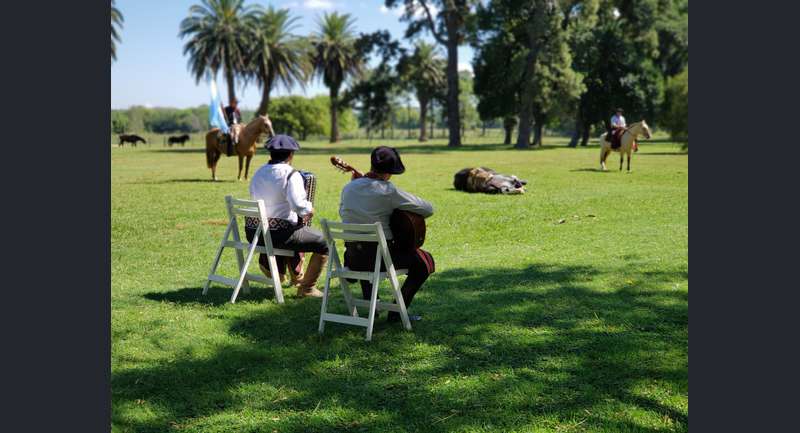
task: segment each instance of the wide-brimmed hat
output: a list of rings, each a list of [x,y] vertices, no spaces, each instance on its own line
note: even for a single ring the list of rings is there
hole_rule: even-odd
[[[296,151],[300,149],[299,143],[292,137],[288,135],[279,134],[281,135],[276,135],[269,138],[264,147],[269,150],[279,150]]]
[[[374,149],[371,154],[371,164],[373,169],[382,173],[395,174],[400,174],[404,173],[405,169],[398,152],[395,148],[384,146],[379,146]]]

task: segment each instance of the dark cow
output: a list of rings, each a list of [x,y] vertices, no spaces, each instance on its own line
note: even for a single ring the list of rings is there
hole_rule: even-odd
[[[182,134],[184,135],[176,136],[170,136],[168,139],[168,145],[171,146],[174,144],[179,144],[182,146],[184,146],[186,142],[191,138],[188,134]]]
[[[525,190],[524,186],[529,182],[518,178],[514,175],[509,176],[498,173],[491,169],[484,167],[477,167],[475,168],[465,168],[456,173],[454,177],[454,185],[455,189],[468,192],[480,192],[490,194],[523,194]]]
[[[125,142],[130,142],[134,146],[136,146],[138,141],[140,141],[146,144],[147,144],[146,140],[143,138],[137,135],[133,134],[120,134],[119,137],[120,141],[119,142],[119,146],[123,146]]]

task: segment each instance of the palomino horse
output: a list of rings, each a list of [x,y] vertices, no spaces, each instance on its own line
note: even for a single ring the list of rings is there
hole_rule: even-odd
[[[620,152],[620,171],[622,170],[623,162],[623,158],[627,153],[627,171],[630,172],[630,161],[633,144],[641,134],[647,139],[651,139],[651,131],[644,119],[643,121],[634,123],[627,127],[623,133],[620,140],[621,144],[619,148],[615,149],[611,149],[611,142],[606,139],[607,133],[603,133],[600,137],[601,145],[601,153],[600,157],[601,167],[603,171],[607,171],[606,164],[606,160],[609,154],[613,151]]]
[[[238,156],[239,168],[237,180],[241,180],[243,164],[243,159],[246,158],[245,173],[245,181],[248,177],[250,162],[256,151],[256,143],[264,133],[274,135],[271,122],[268,116],[264,115],[259,115],[252,120],[239,132],[239,140],[236,146],[236,152]],[[213,128],[206,135],[206,154],[207,166],[212,170],[212,180],[217,180],[216,173],[216,167],[221,155],[225,154],[225,144],[221,139],[221,133],[219,128]],[[240,125],[233,125],[233,127],[240,127]]]

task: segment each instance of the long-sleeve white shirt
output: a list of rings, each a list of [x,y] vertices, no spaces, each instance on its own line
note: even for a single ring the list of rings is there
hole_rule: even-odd
[[[416,213],[426,218],[432,215],[434,211],[432,204],[414,195],[400,189],[390,182],[363,177],[348,183],[342,190],[339,213],[343,223],[364,224],[372,224],[376,222],[381,222],[387,240],[393,238],[390,226],[390,217],[395,208]]]
[[[264,199],[267,217],[288,220],[297,224],[298,216],[303,217],[313,211],[312,203],[308,201],[302,177],[299,173],[295,173],[287,181],[287,177],[295,169],[287,163],[280,163],[276,164],[267,164],[258,169],[252,178],[249,189],[253,200]]]
[[[611,126],[614,127],[626,127],[626,121],[624,117],[624,116],[615,114],[611,119]]]

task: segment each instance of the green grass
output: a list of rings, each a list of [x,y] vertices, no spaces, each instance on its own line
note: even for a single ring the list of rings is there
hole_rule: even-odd
[[[411,333],[380,318],[372,342],[364,342],[364,329],[330,324],[322,337],[317,334],[320,300],[287,297],[285,306],[275,304],[271,290],[257,284],[233,305],[226,303],[232,290],[215,284],[205,298],[200,292],[224,227],[224,195],[247,197],[247,182],[235,182],[236,158],[222,158],[219,173],[223,181],[212,184],[201,148],[167,149],[158,147],[112,148],[112,426],[117,432],[303,432],[380,431],[647,432],[688,430],[688,158],[674,142],[645,142],[632,161],[633,173],[598,172],[598,147],[563,149],[565,139],[547,138],[543,150],[516,151],[491,142],[450,151],[441,139],[422,147],[412,141],[345,141],[335,148],[324,142],[304,143],[294,165],[319,175],[315,227],[320,218],[337,219],[339,192],[349,178],[330,168],[327,156],[337,153],[358,167],[368,167],[370,145],[386,143],[399,147],[408,171],[393,182],[433,202],[437,213],[429,220],[426,248],[436,257],[437,269],[415,299],[411,311],[424,316]],[[472,195],[452,190],[452,176],[460,168],[481,165],[530,180],[527,194],[520,196]],[[233,253],[225,253],[223,274],[235,274]],[[268,159],[261,150],[254,160],[253,171]],[[609,167],[617,168],[615,153]]]

